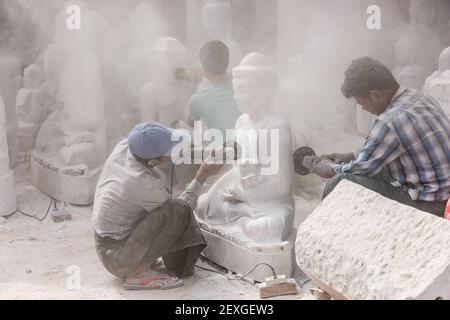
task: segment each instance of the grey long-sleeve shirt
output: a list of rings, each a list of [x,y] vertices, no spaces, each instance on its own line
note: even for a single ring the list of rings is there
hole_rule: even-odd
[[[99,236],[120,240],[130,235],[138,222],[146,215],[159,208],[171,198],[170,191],[171,177],[170,168],[148,169],[138,162],[130,152],[126,140],[118,144],[106,162],[97,186],[93,210],[93,219],[94,229]],[[179,198],[185,201],[194,210],[197,205],[197,201],[201,187],[200,183],[194,179]]]

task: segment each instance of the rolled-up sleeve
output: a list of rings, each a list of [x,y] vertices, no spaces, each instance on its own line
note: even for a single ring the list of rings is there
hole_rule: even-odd
[[[400,156],[403,152],[402,146],[393,128],[385,124],[380,122],[372,131],[366,141],[362,149],[355,160],[349,163],[333,166],[333,170],[338,174],[349,173],[357,175],[373,177],[379,173],[391,162]]]
[[[183,193],[178,197],[179,199],[184,201],[190,206],[192,210],[195,210],[197,206],[197,202],[202,186],[198,181],[194,179],[189,185]]]

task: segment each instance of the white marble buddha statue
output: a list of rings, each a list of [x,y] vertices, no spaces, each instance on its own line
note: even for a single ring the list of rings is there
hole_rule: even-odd
[[[230,2],[227,0],[207,0],[202,10],[202,17],[203,25],[209,40],[219,40],[226,44],[230,51],[230,68],[238,66],[242,58],[242,51],[238,43],[232,38],[232,8]]]
[[[36,154],[45,158],[56,167],[67,167],[80,166],[85,169],[94,168],[102,164],[106,156],[105,145],[105,138],[103,97],[100,67],[98,59],[93,50],[96,21],[96,15],[83,6],[82,6],[83,27],[79,30],[64,31],[65,37],[62,44],[68,56],[62,72],[59,78],[59,96],[62,104],[49,116],[40,129],[36,143]],[[66,25],[58,24],[61,29]]]
[[[128,80],[132,96],[133,96],[136,101],[138,100],[140,91],[143,85],[147,83],[150,79],[147,70],[149,56],[151,55],[154,42],[157,38],[165,35],[163,23],[158,17],[152,5],[148,3],[143,2],[136,7],[134,11],[130,14],[128,24],[130,40],[130,48],[127,54]]]
[[[240,109],[244,113],[237,121],[235,129],[237,140],[242,149],[241,159],[237,161],[233,168],[217,181],[209,191],[199,199],[199,204],[196,212],[197,216],[207,224],[215,227],[232,238],[245,242],[264,244],[272,244],[287,241],[293,228],[294,212],[294,202],[292,192],[292,182],[293,172],[290,129],[286,120],[270,111],[274,102],[278,87],[277,73],[262,54],[252,53],[245,57],[239,66],[233,69],[233,84],[235,91],[235,97]],[[267,171],[270,165],[265,161],[262,150],[267,147],[270,156],[271,164],[278,162],[277,170],[271,172]]]
[[[175,121],[186,119],[187,107],[189,97],[192,89],[188,82],[177,80],[175,76],[175,72],[178,68],[186,65],[187,59],[186,47],[177,39],[169,37],[163,37],[157,39],[152,49],[151,62],[148,69],[152,76],[153,80],[142,87],[140,98],[141,118],[141,122],[156,121],[170,127]]]

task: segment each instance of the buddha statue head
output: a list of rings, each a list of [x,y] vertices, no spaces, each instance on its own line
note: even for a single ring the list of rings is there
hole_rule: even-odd
[[[175,73],[177,69],[186,65],[187,61],[187,50],[183,43],[176,38],[168,37],[161,37],[156,40],[152,49],[152,62],[149,67],[151,68],[150,72],[153,74],[153,78],[158,81],[167,82],[174,79]]]
[[[43,81],[43,73],[41,67],[36,64],[32,64],[25,69],[23,79],[24,87],[28,89],[34,89],[38,87]]]
[[[244,58],[239,66],[233,69],[233,85],[235,92],[235,99],[241,111],[247,114],[252,118],[269,112],[275,100],[278,88],[278,77],[275,68],[270,65],[266,57],[259,53],[251,53]]]
[[[211,40],[224,40],[230,37],[231,33],[232,25],[231,15],[232,13],[232,9],[231,5],[228,0],[207,0],[202,10],[202,18],[204,27],[206,32],[208,36]]]
[[[441,52],[439,59],[439,71],[442,72],[449,70],[450,70],[450,47],[448,47]]]

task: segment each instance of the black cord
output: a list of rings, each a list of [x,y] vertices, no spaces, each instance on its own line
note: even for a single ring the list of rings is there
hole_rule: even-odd
[[[225,276],[227,275],[223,273],[215,270],[203,267],[196,265],[194,266],[205,271],[216,273],[221,275]]]
[[[311,279],[308,279],[306,280],[301,284],[296,280],[300,287],[301,288],[307,283],[311,281]]]
[[[244,275],[240,277],[237,279],[229,279],[230,280],[241,280],[250,274],[258,267],[261,265],[263,265],[268,266],[271,270],[273,274],[274,279],[278,278],[277,277],[275,269],[270,265],[266,263],[258,263],[254,268]],[[222,275],[226,277],[226,274],[222,273],[218,271],[206,268],[196,265],[194,266],[196,267],[203,270],[216,273]],[[227,278],[228,280],[228,276]]]
[[[240,278],[241,280],[250,274],[258,267],[261,265],[263,265],[268,266],[271,270],[273,274],[274,279],[278,278],[277,277],[275,269],[270,265],[266,263],[260,263],[258,264],[250,271],[241,277]]]
[[[54,199],[52,198],[49,205],[46,213],[44,217],[40,218],[35,215],[32,215],[27,213],[23,211],[18,208],[13,214],[18,213],[19,213],[25,216],[35,219],[40,222],[44,221],[47,217],[50,211],[52,205],[53,203],[56,209],[56,203]]]

